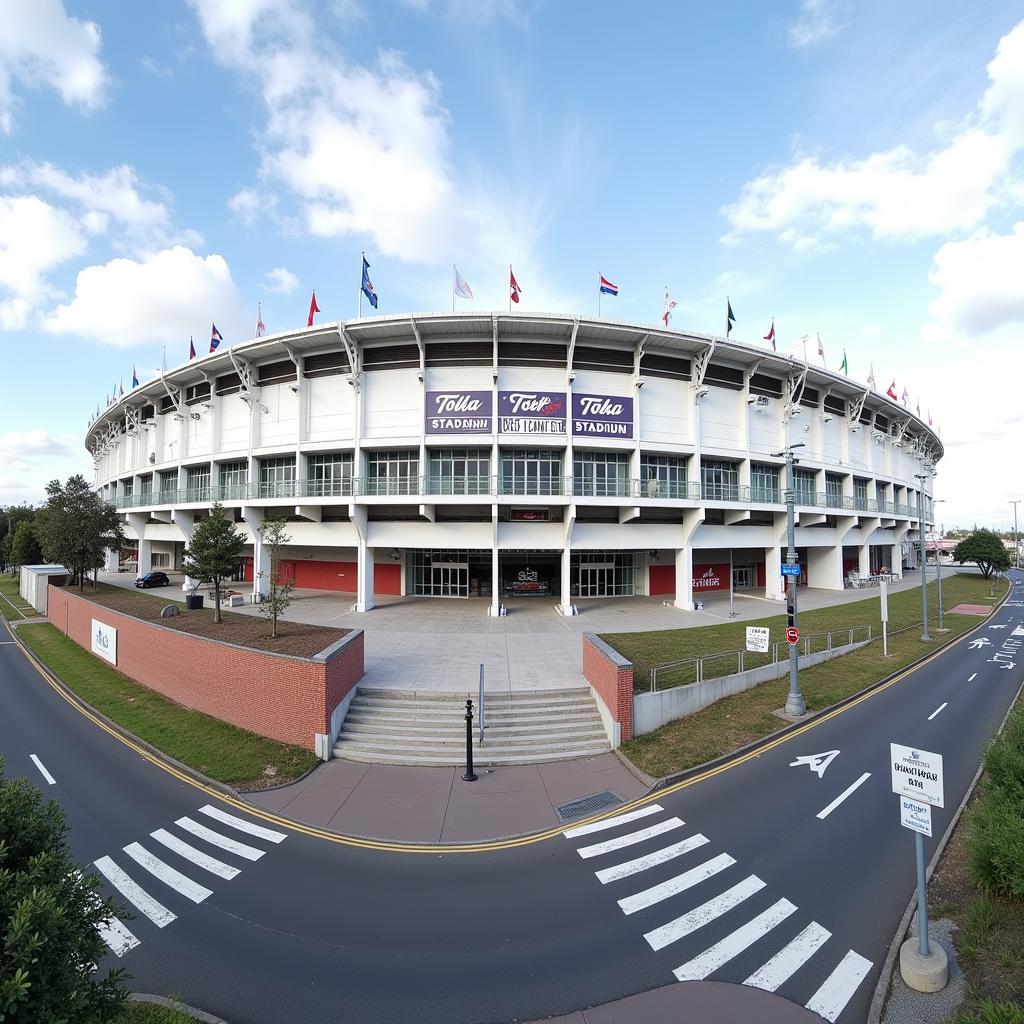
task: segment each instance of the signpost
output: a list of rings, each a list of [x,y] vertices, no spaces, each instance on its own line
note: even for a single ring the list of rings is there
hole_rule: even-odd
[[[887,583],[885,579],[880,579],[879,583],[880,591],[881,620],[882,624],[883,652],[884,657],[888,657],[887,642],[887,623],[888,619],[887,596]]]
[[[791,645],[796,645],[799,640],[799,629],[796,627],[788,627],[786,631],[786,640]]]
[[[782,568],[782,576],[789,576],[800,577],[801,573],[801,566],[798,564],[783,563],[781,568]]]
[[[746,629],[746,650],[750,652],[767,653],[769,649],[769,627],[749,626]]]

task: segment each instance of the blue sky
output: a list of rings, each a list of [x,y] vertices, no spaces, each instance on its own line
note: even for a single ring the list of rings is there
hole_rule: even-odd
[[[769,4],[640,3],[629,11],[602,0],[163,0],[126,9],[118,0],[8,0],[0,57],[0,331],[6,388],[0,410],[0,502],[40,499],[47,478],[89,469],[81,438],[89,414],[115,383],[158,366],[165,343],[171,365],[186,358],[190,333],[202,351],[214,320],[229,343],[252,336],[257,300],[270,331],[302,325],[313,286],[325,319],[355,316],[360,250],[368,251],[383,313],[447,308],[452,261],[477,294],[464,308],[504,308],[509,262],[523,288],[523,309],[594,313],[598,271],[622,287],[605,315],[656,322],[666,284],[678,303],[673,326],[721,332],[726,293],[737,316],[736,337],[759,343],[774,315],[781,349],[819,331],[830,367],[848,352],[851,377],[864,381],[872,363],[881,390],[894,378],[939,424],[947,450],[936,486],[946,524],[1008,523],[1015,484],[1007,471],[1021,419],[1012,376],[1024,315],[1024,31],[1018,4],[981,0],[968,5],[791,0]]]

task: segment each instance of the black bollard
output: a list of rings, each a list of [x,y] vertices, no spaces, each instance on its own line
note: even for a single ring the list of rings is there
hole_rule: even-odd
[[[465,719],[466,725],[466,770],[462,777],[464,781],[471,782],[476,781],[478,777],[474,772],[473,761],[472,733],[473,713],[473,707],[471,699],[467,699]]]

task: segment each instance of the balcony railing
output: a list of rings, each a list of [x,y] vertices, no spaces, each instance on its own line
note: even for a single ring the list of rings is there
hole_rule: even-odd
[[[657,479],[633,480],[633,496],[637,498],[681,500],[701,500],[700,483],[683,480],[675,481],[669,481]]]

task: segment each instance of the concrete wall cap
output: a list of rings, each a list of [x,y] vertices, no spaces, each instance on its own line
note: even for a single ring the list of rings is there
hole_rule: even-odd
[[[597,651],[614,664],[617,668],[624,669],[633,669],[632,663],[594,633],[583,633],[585,639],[593,645]]]
[[[361,629],[353,629],[348,634],[337,641],[317,654],[312,656],[311,660],[317,662],[329,663],[341,654],[347,646],[355,643],[356,639],[362,637],[364,631]]]

